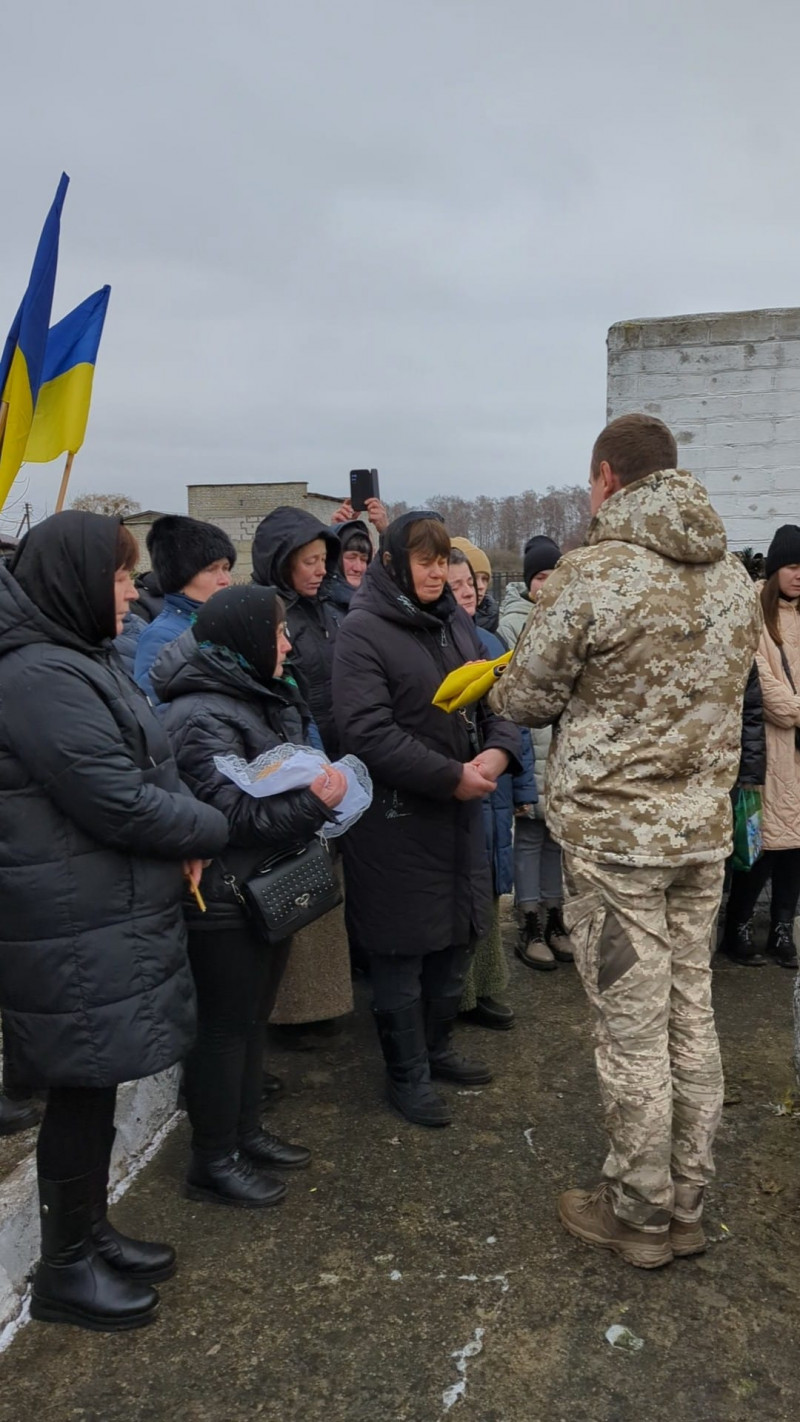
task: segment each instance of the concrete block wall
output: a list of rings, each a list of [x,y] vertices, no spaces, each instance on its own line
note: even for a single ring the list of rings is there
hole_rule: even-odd
[[[779,309],[618,322],[608,332],[608,419],[637,410],[656,414],[670,426],[678,441],[680,463],[702,479],[726,526],[730,547],[765,551],[776,528],[784,522],[800,523],[800,309]]]
[[[201,485],[188,487],[188,511],[191,516],[216,524],[227,532],[237,550],[236,581],[248,582],[252,569],[250,557],[253,536],[260,521],[272,510],[285,505],[305,509],[327,525],[341,501],[338,497],[310,493],[306,482],[290,482],[229,485]]]

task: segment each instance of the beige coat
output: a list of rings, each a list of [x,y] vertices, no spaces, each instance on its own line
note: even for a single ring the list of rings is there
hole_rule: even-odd
[[[795,727],[800,725],[800,696],[793,693],[782,666],[780,650],[764,628],[757,652],[757,662],[763,697],[767,752],[767,771],[763,799],[764,849],[777,850],[800,847],[800,757],[795,746]],[[795,686],[800,690],[800,612],[797,604],[780,601],[779,620],[784,650]]]

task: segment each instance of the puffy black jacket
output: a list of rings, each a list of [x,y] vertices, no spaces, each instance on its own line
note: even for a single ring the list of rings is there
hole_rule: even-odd
[[[331,702],[331,680],[334,642],[345,611],[333,602],[324,584],[315,598],[300,597],[288,582],[288,564],[292,553],[309,542],[323,538],[328,548],[328,578],[333,577],[338,565],[340,547],[337,537],[313,515],[303,510],[286,506],[276,509],[263,520],[256,532],[252,550],[253,580],[261,585],[278,588],[287,608],[287,628],[293,650],[287,664],[295,675],[303,697],[319,730],[326,751],[334,760],[338,755],[338,740]]]
[[[450,670],[484,656],[473,623],[445,589],[442,619],[412,603],[376,559],[370,566],[337,639],[333,679],[334,707],[343,750],[361,757],[374,779],[373,805],[342,840],[348,893],[348,927],[367,953],[422,955],[468,941],[487,932],[492,892],[481,801],[457,801],[453,795],[461,777],[463,763],[473,759],[481,745],[508,751],[514,772],[519,769],[520,733],[517,727],[494,716],[482,703],[477,710],[477,727],[462,713],[449,715],[432,705],[433,694]]]
[[[765,782],[767,754],[762,692],[757,665],[754,660],[744,694],[741,748],[741,757],[737,783],[744,785],[763,786]]]
[[[242,924],[242,910],[224,874],[233,874],[239,882],[248,878],[268,855],[293,844],[307,844],[331,816],[310,790],[304,789],[259,799],[249,796],[215,768],[214,757],[232,755],[250,762],[264,751],[282,743],[306,744],[306,723],[298,694],[289,684],[274,680],[267,686],[261,685],[231,654],[216,648],[199,647],[190,629],[160,653],[151,672],[154,688],[165,707],[161,714],[183,779],[198,798],[218,808],[228,820],[230,842],[221,862],[215,861],[203,874],[203,895],[208,913],[201,915],[190,895],[185,897],[185,910],[193,929],[212,929]]]
[[[194,990],[185,950],[182,859],[218,854],[227,840],[225,817],[194,799],[181,784],[167,738],[142,693],[129,681],[109,644],[92,653],[61,643],[57,626],[44,618],[10,573],[0,568],[0,992],[15,1075],[34,1084],[103,1087],[158,1072],[184,1056],[194,1032]]]

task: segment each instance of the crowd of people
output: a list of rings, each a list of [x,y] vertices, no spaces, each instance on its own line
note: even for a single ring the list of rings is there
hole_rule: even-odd
[[[334,1032],[353,1006],[353,976],[367,976],[389,1105],[414,1125],[447,1127],[454,1107],[440,1083],[477,1087],[492,1080],[487,1065],[460,1050],[455,1030],[460,1017],[491,1031],[515,1027],[500,927],[500,896],[514,892],[517,959],[533,972],[578,969],[594,1015],[597,1066],[611,1147],[597,1189],[562,1194],[558,1213],[567,1231],[646,1269],[704,1250],[702,1213],[722,1099],[722,1070],[711,1002],[711,961],[738,786],[762,793],[764,855],[733,873],[721,946],[737,964],[797,966],[792,929],[800,888],[800,527],[777,530],[759,589],[727,549],[723,527],[699,481],[677,467],[676,441],[659,419],[637,414],[612,422],[595,441],[589,474],[593,519],[584,546],[568,553],[540,535],[525,544],[522,579],[494,599],[488,556],[424,508],[390,521],[378,499],[357,513],[346,501],[328,528],[303,508],[270,511],[254,534],[251,582],[236,584],[236,550],[223,530],[188,517],[159,517],[147,537],[152,570],[137,578],[138,545],[120,520],[67,511],[34,527],[0,570],[0,980],[4,1079],[0,1131],[35,1123],[34,1093],[46,1096],[36,1148],[42,1239],[30,1304],[34,1318],[112,1332],[149,1323],[159,1307],[156,1285],[177,1267],[171,1246],[127,1238],[108,1221],[107,1197],[117,1085],[182,1063],[182,1096],[192,1131],[184,1190],[191,1200],[248,1208],[272,1207],[286,1195],[284,1172],[309,1166],[310,1150],[269,1131],[262,1113],[282,1087],[264,1056],[276,1033],[295,1046]],[[245,886],[277,853],[314,844],[346,796],[340,756],[358,756],[373,780],[370,808],[326,851],[344,902],[290,936],[268,941],[249,905]],[[255,799],[226,776],[218,757],[248,762],[282,745],[322,751],[319,774],[307,786]],[[513,652],[490,693],[450,714],[433,701],[448,673]],[[771,884],[771,927],[764,953],[752,935],[756,899]]]

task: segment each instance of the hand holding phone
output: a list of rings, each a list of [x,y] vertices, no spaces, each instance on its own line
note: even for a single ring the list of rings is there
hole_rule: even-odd
[[[350,470],[350,502],[354,511],[358,513],[365,511],[369,500],[380,498],[378,473],[377,469]]]

